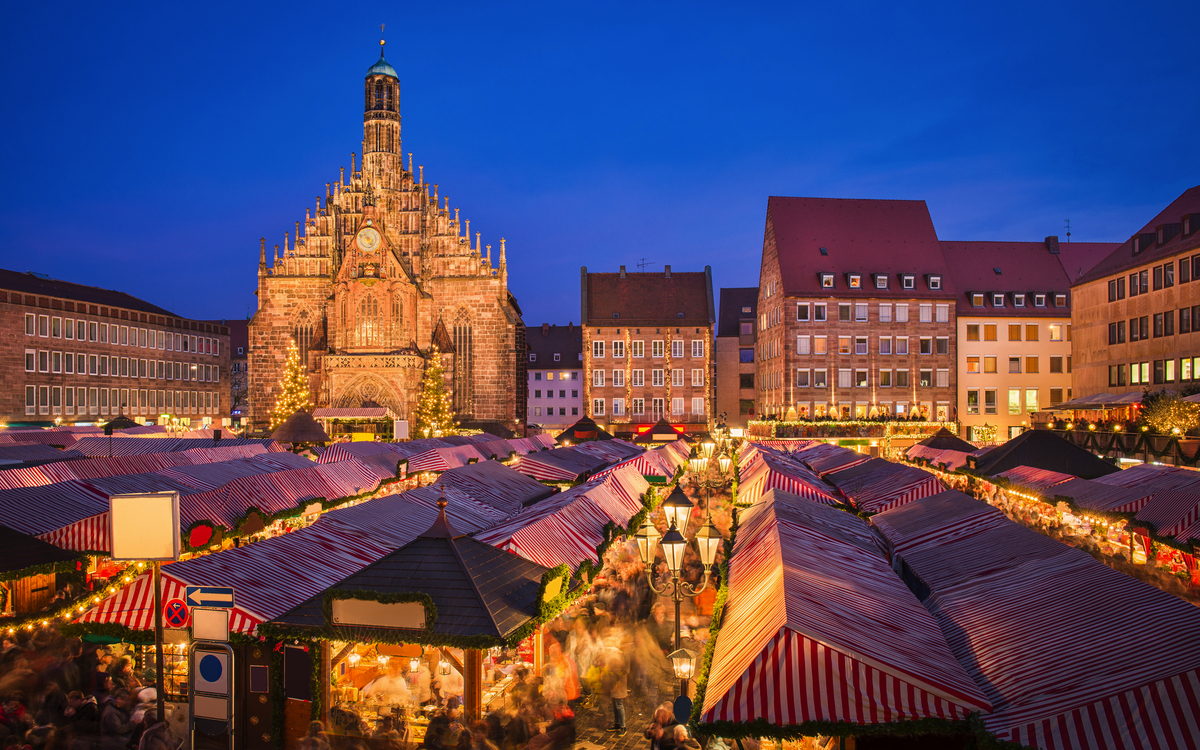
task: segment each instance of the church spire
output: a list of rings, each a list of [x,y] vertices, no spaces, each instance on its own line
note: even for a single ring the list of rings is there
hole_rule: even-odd
[[[265,275],[266,273],[265,244],[265,236],[260,239],[260,252],[259,275]]]

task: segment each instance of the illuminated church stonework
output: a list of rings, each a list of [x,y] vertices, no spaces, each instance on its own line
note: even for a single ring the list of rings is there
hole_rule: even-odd
[[[401,148],[400,85],[395,71],[382,56],[366,75],[363,153],[361,167],[352,153],[350,166],[306,212],[302,233],[300,222],[268,259],[265,240],[260,243],[258,310],[250,324],[250,410],[253,424],[266,424],[278,393],[289,341],[296,340],[307,368],[318,407],[388,406],[403,420],[414,414],[426,358],[440,351],[458,415],[466,420],[514,425],[524,422],[524,396],[518,392],[523,376],[524,327],[516,301],[508,291],[505,242],[502,238],[495,267],[490,244],[482,247],[479,233],[471,242],[469,221],[462,222],[436,184],[426,183],[422,166],[414,173],[411,152],[406,169]]]

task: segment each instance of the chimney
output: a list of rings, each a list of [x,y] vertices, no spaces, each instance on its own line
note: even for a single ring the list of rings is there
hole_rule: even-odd
[[[1058,236],[1047,236],[1045,239],[1045,245],[1048,251],[1053,254],[1059,254],[1059,240]]]
[[[671,267],[670,265],[666,265],[664,266],[665,272],[665,278],[670,279],[671,277]]]
[[[623,279],[626,277],[626,268],[623,264],[622,266],[621,264],[620,269],[619,277]]]
[[[218,443],[221,439],[222,431],[218,429],[213,432],[214,445]]]
[[[543,323],[542,328],[542,333],[543,337],[548,337],[550,327],[548,323]]]
[[[568,330],[569,332],[572,331],[573,327],[573,323],[574,322],[570,321],[568,323]]]

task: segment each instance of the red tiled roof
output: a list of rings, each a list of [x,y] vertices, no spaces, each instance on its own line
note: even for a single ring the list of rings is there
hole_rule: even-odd
[[[786,197],[771,196],[768,201],[765,246],[773,235],[778,254],[784,292],[788,295],[809,296],[828,296],[832,291],[821,287],[819,273],[832,271],[836,276],[834,294],[840,297],[948,298],[955,293],[925,201]],[[862,290],[848,289],[846,273],[863,273]],[[916,275],[915,289],[902,290],[899,278],[900,273]],[[929,289],[925,277],[928,273],[943,276],[941,291]],[[872,274],[888,274],[888,290],[875,289]],[[827,257],[820,254],[822,246],[828,250]]]
[[[1120,247],[1120,243],[1100,243],[1066,242],[1059,244],[1059,260],[1072,283],[1080,278]]]
[[[711,275],[707,269],[703,272],[671,272],[669,279],[664,272],[644,272],[626,273],[623,278],[620,273],[585,273],[584,319],[588,325],[618,325],[631,324],[658,325],[711,326],[714,321]]]
[[[1179,231],[1159,248],[1152,239],[1147,248],[1136,255],[1133,254],[1133,236],[1078,279],[1075,284],[1087,283],[1125,270],[1171,256],[1182,251],[1200,248],[1200,216],[1193,216],[1192,221],[1192,233],[1186,237]],[[1135,234],[1153,234],[1159,225],[1179,225],[1183,216],[1200,214],[1200,185],[1185,191]]]
[[[957,310],[959,315],[984,316],[1069,316],[1069,308],[1053,307],[1053,294],[1069,292],[1070,278],[1064,267],[1061,252],[1066,244],[1059,244],[1060,254],[1051,253],[1044,242],[942,241],[941,245],[954,288],[958,290]],[[1034,307],[1032,298],[1027,298],[1025,308],[1014,308],[1011,292],[1042,292],[1048,295],[1047,307]],[[972,307],[970,296],[973,292],[985,293],[985,307]],[[994,308],[991,293],[1006,292],[1005,307]],[[1116,244],[1087,243],[1090,248],[1107,248],[1109,252],[1116,248]],[[1082,252],[1076,256],[1084,257]]]

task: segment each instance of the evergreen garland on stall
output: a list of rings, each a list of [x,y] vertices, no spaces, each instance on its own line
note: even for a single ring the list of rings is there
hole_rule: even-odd
[[[280,394],[271,413],[270,429],[273,431],[299,410],[310,410],[314,407],[307,377],[295,341],[289,343],[285,372],[280,382]]]
[[[446,387],[439,349],[434,345],[427,359],[421,386],[421,394],[415,413],[415,432],[418,437],[443,437],[456,434],[455,421],[450,395]]]

